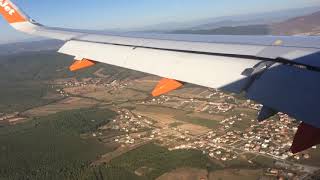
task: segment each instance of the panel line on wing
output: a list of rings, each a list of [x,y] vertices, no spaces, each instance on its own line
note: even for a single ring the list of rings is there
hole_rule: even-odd
[[[247,59],[257,60],[278,63],[308,70],[313,71],[320,72],[320,67],[318,67],[302,63],[297,62],[283,58],[279,57],[273,59],[273,58],[262,57],[250,55],[233,54],[229,53],[223,53],[205,52],[199,51],[185,50],[175,49],[161,48],[145,46],[141,46],[122,44],[108,43],[102,42],[98,44],[104,44],[118,46],[131,47],[135,48],[133,50],[140,48],[150,49],[168,51],[179,52],[197,54],[208,55],[219,56],[236,58]],[[97,42],[85,40],[74,40],[72,39],[70,40],[82,42],[97,43]]]

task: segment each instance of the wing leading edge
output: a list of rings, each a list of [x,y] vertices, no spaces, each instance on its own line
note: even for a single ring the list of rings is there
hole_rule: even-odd
[[[37,23],[26,15],[9,0],[0,0],[0,12],[12,27],[20,31],[30,34],[67,41],[58,52],[74,56],[78,61],[69,68],[75,70],[95,65],[96,61],[152,74],[167,78],[166,82],[171,84],[162,84],[157,87],[165,86],[172,90],[181,86],[186,82],[212,88],[217,88],[237,93],[245,92],[246,96],[264,105],[258,119],[263,120],[273,115],[277,112],[284,112],[312,126],[314,131],[320,131],[320,114],[317,108],[320,97],[320,86],[318,82],[320,78],[320,58],[320,37],[294,37],[272,36],[217,36],[146,34],[112,34],[48,27]],[[306,126],[302,125],[297,139],[301,139],[301,135]],[[315,141],[311,141],[301,149],[314,145]],[[294,143],[292,150],[299,149]],[[299,144],[298,140],[294,141]]]

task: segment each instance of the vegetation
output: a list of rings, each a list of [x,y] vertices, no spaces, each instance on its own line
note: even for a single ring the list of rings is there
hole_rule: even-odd
[[[59,54],[55,52],[39,52],[38,54],[34,53],[28,53],[17,55],[0,57],[0,81],[15,82],[47,80],[51,80],[57,78],[65,78],[73,76],[73,73],[69,72],[67,68],[72,62],[72,57]]]
[[[207,158],[207,156],[198,151],[192,150],[187,150],[169,151],[165,148],[154,144],[148,144],[136,149],[131,151],[120,157],[113,159],[110,163],[105,165],[101,170],[104,179],[122,179],[125,173],[130,178],[134,172],[138,169],[144,167],[148,169],[142,176],[136,176],[135,179],[154,179],[165,173],[180,167],[191,167],[205,169],[209,168],[210,171],[217,169],[221,167],[215,164]]]
[[[179,115],[175,117],[175,118],[185,122],[188,122],[189,123],[198,125],[210,128],[215,128],[219,127],[219,121],[207,119],[193,117],[189,117],[184,115]]]
[[[256,158],[252,160],[252,161],[261,167],[273,167],[275,162],[275,160],[274,159],[262,156],[257,156]]]
[[[29,81],[21,82],[1,82],[0,80],[1,85],[0,92],[0,112],[8,112],[21,111],[25,110],[42,105],[45,105],[55,100],[53,99],[48,99],[44,98],[47,94],[53,91],[52,89],[51,89],[46,85],[40,82],[27,82]]]
[[[299,163],[300,163],[312,166],[318,166],[319,168],[320,164],[320,160],[319,162],[320,156],[320,151],[319,146],[318,144],[317,149],[313,149],[309,150],[310,156],[311,157],[307,159],[301,158],[301,159]],[[303,153],[302,155],[304,155]]]
[[[48,119],[61,119],[63,120],[50,121],[55,128],[69,133],[73,132],[77,134],[81,134],[90,132],[94,131],[99,127],[102,125],[106,124],[109,120],[109,119],[113,117],[117,114],[109,110],[103,109],[79,109],[81,110],[76,110],[59,113],[53,115]]]
[[[67,72],[66,66],[73,61],[67,56],[53,54],[53,52],[42,52],[37,55],[30,53],[20,55],[6,56],[0,57],[0,82],[1,86],[0,91],[0,112],[6,112],[23,111],[35,107],[47,104],[55,100],[56,99],[50,99],[44,98],[47,94],[52,93],[53,89],[48,86],[44,81],[65,77],[71,77],[72,74]]]
[[[169,127],[177,127],[181,125],[183,125],[183,123],[179,122],[176,122],[169,124]]]
[[[107,147],[101,144],[95,139],[81,139],[79,134],[92,132],[102,124],[108,123],[106,122],[116,114],[112,111],[95,108],[97,109],[87,109],[68,111],[62,112],[45,117],[31,120],[25,123],[1,128],[0,135],[0,178],[7,179],[154,179],[166,172],[182,167],[210,168],[209,170],[219,169],[220,167],[209,160],[207,156],[198,151],[190,151],[186,150],[174,151],[169,151],[165,148],[154,144],[148,144],[112,160],[110,163],[95,167],[90,166],[90,162],[102,154],[112,150],[111,147]],[[146,167],[145,174],[138,176],[134,172],[141,167]]]
[[[222,167],[209,160],[207,156],[198,151],[190,150],[169,151],[165,148],[154,144],[148,144],[120,156],[103,165],[96,167],[90,166],[91,162],[106,152],[113,151],[114,147],[101,144],[98,139],[80,135],[86,133],[90,134],[103,124],[105,124],[116,115],[113,111],[96,108],[91,108],[61,112],[45,117],[31,119],[25,123],[12,126],[7,126],[0,128],[0,179],[108,179],[154,179],[165,173],[181,167],[192,167],[214,171]],[[131,72],[111,66],[99,64],[94,67],[74,73],[69,72],[68,67],[72,62],[72,57],[58,54],[54,52],[43,52],[36,54],[31,53],[6,57],[0,57],[0,112],[21,111],[46,104],[56,100],[45,98],[49,93],[55,93],[46,82],[54,79],[74,77],[78,78],[93,77],[97,70],[103,68],[102,74],[111,76],[109,80],[118,79],[125,79],[129,76],[135,78],[144,74],[136,72]],[[214,128],[218,126],[218,121],[189,117],[182,111],[176,115],[177,119],[207,127]],[[165,111],[172,114],[177,112],[166,108],[158,107],[157,111]],[[155,106],[140,106],[145,110],[151,107],[154,111]],[[230,166],[243,167],[241,163],[230,164]],[[172,127],[182,125],[178,122],[171,123]],[[255,112],[248,112],[249,116]]]
[[[0,82],[1,86],[0,91],[0,112],[6,112],[23,111],[35,107],[47,104],[57,99],[51,99],[43,98],[50,93],[54,93],[52,88],[48,85],[48,81],[61,78],[69,78],[74,77],[78,79],[97,76],[93,73],[102,68],[103,69],[102,74],[111,76],[110,80],[119,79],[124,79],[129,77],[133,78],[143,76],[143,73],[135,72],[104,64],[97,64],[96,66],[75,72],[70,72],[68,68],[73,63],[73,57],[64,55],[51,51],[45,51],[43,52],[29,53],[7,56],[0,56]]]
[[[89,166],[90,162],[95,159],[100,155],[109,151],[113,150],[101,144],[95,139],[84,139],[80,138],[80,133],[85,133],[93,131],[102,123],[106,123],[116,114],[112,111],[99,109],[85,109],[62,112],[42,118],[31,120],[25,123],[14,126],[4,127],[0,129],[0,179],[86,179],[94,174],[95,169]]]

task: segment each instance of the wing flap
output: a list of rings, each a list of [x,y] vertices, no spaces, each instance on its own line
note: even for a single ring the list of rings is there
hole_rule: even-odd
[[[286,113],[296,118],[316,127],[320,128],[320,115],[319,111],[320,93],[320,84],[318,83],[320,79],[320,73],[318,72],[310,71],[297,67],[288,66],[280,64],[275,64],[269,69],[263,73],[260,77],[256,79],[247,92],[247,97],[263,104],[264,105],[273,109],[277,111]]]

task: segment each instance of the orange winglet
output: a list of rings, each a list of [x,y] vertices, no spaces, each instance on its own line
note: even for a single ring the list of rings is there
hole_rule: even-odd
[[[162,78],[164,79],[161,79],[155,88],[152,92],[152,96],[154,96],[154,97],[162,95],[177,89],[183,86],[183,83],[180,82],[172,79]]]
[[[4,18],[5,18],[8,23],[12,23],[23,22],[27,21],[27,19],[19,10],[15,5],[10,2],[12,1],[6,0],[0,0],[0,14],[2,14]]]
[[[70,71],[74,71],[73,72],[78,70],[90,67],[96,64],[96,62],[91,60],[85,59],[81,59],[83,60],[75,60],[73,64],[69,67]]]

